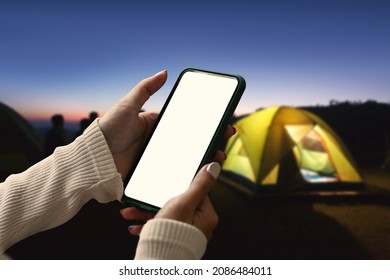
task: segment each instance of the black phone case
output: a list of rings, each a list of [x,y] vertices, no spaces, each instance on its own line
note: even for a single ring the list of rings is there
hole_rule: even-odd
[[[196,174],[200,168],[206,164],[211,162],[218,145],[218,140],[223,137],[226,128],[230,120],[233,115],[246,87],[246,81],[242,76],[217,72],[195,68],[187,68],[180,73],[180,74],[163,106],[163,107],[157,119],[152,132],[148,138],[145,145],[142,150],[133,169],[128,174],[124,182],[125,187],[129,180],[142,156],[143,152],[147,146],[167,107],[183,75],[187,72],[191,71],[208,73],[222,76],[226,76],[236,78],[238,82],[237,88],[236,88],[232,98],[229,103],[222,118],[206,151],[200,164],[197,169]],[[138,208],[152,212],[157,212],[160,208],[150,204],[123,195],[122,202]]]

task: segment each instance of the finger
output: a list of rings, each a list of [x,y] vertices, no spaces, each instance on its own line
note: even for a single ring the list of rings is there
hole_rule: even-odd
[[[204,198],[209,192],[213,186],[220,172],[221,168],[219,163],[214,162],[204,166],[204,167],[198,172],[187,191],[182,195],[181,199],[186,203],[187,203],[195,209],[201,203]]]
[[[236,128],[230,125],[228,125],[225,131],[224,135],[224,139],[226,139],[226,140],[233,136],[236,132]]]
[[[142,230],[143,226],[144,225],[132,225],[128,227],[128,230],[130,234],[135,236],[139,236]]]
[[[208,216],[210,220],[210,224],[215,224],[215,226],[218,222],[218,216],[210,199],[208,195],[206,195],[199,205],[198,207],[199,211],[203,213],[207,213]]]
[[[120,213],[124,219],[129,220],[135,220],[146,221],[151,219],[156,215],[153,213],[149,212],[133,207],[129,207],[121,210]]]
[[[221,165],[222,164],[225,159],[226,161],[227,156],[226,155],[223,151],[219,150],[217,150],[214,156],[213,161],[217,162]]]
[[[145,120],[144,124],[145,123],[146,124],[145,131],[144,135],[145,139],[149,136],[149,134],[153,129],[155,123],[159,115],[159,113],[153,112],[147,111],[149,112],[143,112],[139,113],[139,117]]]
[[[202,232],[204,232],[208,240],[210,240],[212,236],[212,233],[218,224],[219,218],[215,210],[211,201],[207,195],[202,201],[198,207],[198,211],[199,219],[201,219],[206,222],[201,215],[207,215],[207,223],[200,223],[197,225],[201,227]]]
[[[127,104],[124,106],[129,106],[139,111],[140,111],[145,103],[149,98],[152,95],[157,91],[163,86],[167,79],[167,71],[165,70],[158,73],[151,77],[145,79],[138,83],[122,100],[123,104]]]

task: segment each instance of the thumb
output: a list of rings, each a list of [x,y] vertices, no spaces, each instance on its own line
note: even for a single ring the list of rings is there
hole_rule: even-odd
[[[124,107],[130,107],[136,109],[136,111],[140,111],[145,103],[149,98],[152,95],[162,87],[165,83],[167,79],[167,71],[165,70],[158,73],[151,77],[145,79],[141,81],[120,101],[127,105]]]
[[[194,178],[188,190],[184,193],[182,198],[194,208],[197,208],[199,204],[203,201],[214,185],[218,177],[221,170],[220,164],[216,162],[209,163],[211,164],[203,166]]]

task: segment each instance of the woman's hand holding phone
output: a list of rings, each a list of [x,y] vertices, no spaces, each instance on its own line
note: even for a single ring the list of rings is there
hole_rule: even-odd
[[[128,94],[115,105],[99,120],[99,124],[111,151],[118,171],[124,178],[135,162],[136,158],[153,128],[155,122],[157,118],[158,114],[149,112],[140,112],[143,106],[148,99],[163,86],[167,78],[167,71],[161,71],[153,76],[143,80],[136,85]],[[198,173],[194,179],[189,189],[181,195],[170,200],[160,211],[156,217],[174,219],[192,224],[200,229],[205,234],[207,238],[211,238],[211,234],[217,223],[218,218],[207,195],[208,192],[214,184],[218,168],[216,166],[224,161],[226,156],[223,151],[217,150],[214,156],[214,163],[203,167]],[[128,207],[121,210],[121,213],[124,219],[131,220],[146,221],[155,217],[156,214],[133,207]],[[139,235],[143,225],[129,226],[129,232],[134,235]],[[228,125],[223,138],[227,139],[235,134],[235,130],[232,126]],[[207,171],[207,166],[212,173],[214,177]]]
[[[140,82],[123,98],[108,111],[99,121],[99,125],[105,137],[113,157],[118,172],[125,178],[130,169],[135,162],[138,155],[146,140],[149,135],[158,116],[158,113],[146,112],[140,112],[143,106],[148,99],[164,85],[167,79],[167,71],[161,71],[153,76],[145,79]]]

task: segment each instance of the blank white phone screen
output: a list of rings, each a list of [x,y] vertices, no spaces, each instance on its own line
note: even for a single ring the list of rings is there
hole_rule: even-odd
[[[238,81],[235,77],[214,75],[216,74],[189,71],[184,73],[175,91],[138,164],[125,189],[126,196],[161,208],[169,199],[182,193],[189,187],[204,156],[231,99],[238,85]]]

